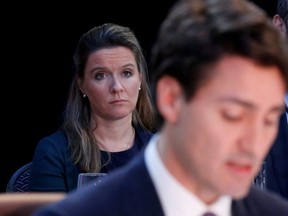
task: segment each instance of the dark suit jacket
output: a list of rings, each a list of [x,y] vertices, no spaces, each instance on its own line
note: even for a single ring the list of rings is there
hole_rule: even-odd
[[[140,154],[139,156],[134,158],[128,165],[115,171],[107,176],[105,180],[96,186],[92,185],[86,187],[83,191],[73,192],[66,198],[55,204],[40,209],[32,216],[56,216],[93,216],[91,215],[100,216],[164,216],[160,202],[144,161],[144,154]],[[253,187],[247,197],[241,200],[233,201],[232,208],[233,216],[288,216],[288,203],[277,195],[256,189]]]
[[[278,135],[266,159],[266,172],[267,180],[266,184],[268,189],[279,194],[284,197],[288,200],[288,126],[286,116],[286,112],[281,116],[280,121],[279,130]]]

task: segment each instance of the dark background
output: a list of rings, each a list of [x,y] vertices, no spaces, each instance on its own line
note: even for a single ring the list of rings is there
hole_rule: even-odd
[[[57,130],[60,118],[65,104],[72,73],[72,57],[78,40],[81,35],[92,27],[107,22],[111,22],[130,27],[138,38],[144,50],[148,63],[150,50],[155,39],[158,28],[170,7],[175,1],[167,0],[160,2],[150,0],[142,1],[97,1],[72,3],[60,5],[51,1],[30,4],[13,2],[1,7],[2,11],[1,20],[2,24],[1,29],[1,82],[2,132],[2,147],[0,160],[0,192],[5,192],[6,185],[10,177],[19,167],[32,160],[34,150],[40,138]],[[275,12],[276,0],[260,0],[256,2],[272,16]]]

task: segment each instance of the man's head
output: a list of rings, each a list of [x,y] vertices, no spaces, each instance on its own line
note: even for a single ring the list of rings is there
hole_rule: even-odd
[[[155,84],[155,100],[159,113],[164,120],[161,130],[162,135],[159,141],[159,148],[161,156],[166,166],[184,186],[192,191],[207,203],[212,202],[220,195],[227,194],[237,198],[244,196],[248,189],[276,135],[279,117],[283,107],[283,98],[288,85],[288,54],[283,45],[284,41],[262,10],[250,2],[242,0],[184,0],[179,2],[173,7],[162,25],[156,42],[152,51],[152,72]]]
[[[283,54],[285,47],[275,31],[269,23],[269,19],[264,12],[251,3],[246,3],[236,0],[229,1],[225,0],[216,1],[212,0],[198,1],[188,1],[182,5],[181,1],[176,4],[166,19],[163,23],[158,35],[158,39],[154,45],[152,52],[151,65],[153,78],[155,84],[164,75],[169,75],[175,77],[184,89],[184,93],[187,99],[191,98],[195,93],[198,88],[210,76],[210,72],[206,73],[202,69],[228,53],[235,54],[250,58],[259,63],[265,65],[271,65],[276,64],[282,71],[286,71],[286,54]]]
[[[273,20],[273,25],[280,31],[284,38],[285,37],[287,41],[288,39],[288,0],[278,0],[277,3],[277,13],[274,15]]]

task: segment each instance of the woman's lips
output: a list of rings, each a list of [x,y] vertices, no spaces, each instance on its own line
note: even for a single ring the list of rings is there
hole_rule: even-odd
[[[110,104],[114,104],[125,103],[128,101],[124,99],[116,99],[118,100],[114,100],[110,102]]]

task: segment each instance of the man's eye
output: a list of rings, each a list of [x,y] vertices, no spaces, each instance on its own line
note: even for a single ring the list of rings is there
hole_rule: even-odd
[[[279,122],[280,116],[272,116],[274,117],[267,118],[264,120],[264,124],[267,126],[276,126],[274,125],[278,126]]]
[[[278,124],[278,121],[273,119],[274,120],[266,119],[264,122],[265,125],[268,126],[273,126]]]
[[[222,116],[227,120],[232,121],[238,121],[242,119],[242,118],[241,114],[237,113],[223,112]]]

